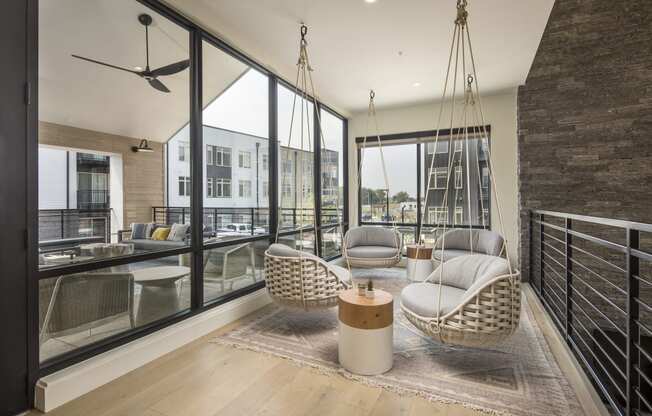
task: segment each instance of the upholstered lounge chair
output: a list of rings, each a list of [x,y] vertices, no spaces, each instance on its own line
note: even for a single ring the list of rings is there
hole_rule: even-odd
[[[442,264],[431,274],[425,282],[411,284],[404,288],[401,294],[401,307],[407,319],[418,328],[440,342],[466,346],[479,347],[499,343],[511,335],[518,326],[520,314],[520,272],[511,269],[507,260],[503,258],[494,256],[476,254],[454,258]]]
[[[349,229],[344,238],[344,256],[352,267],[390,267],[398,263],[401,257],[401,237],[399,232],[393,229],[369,226],[362,226]]]

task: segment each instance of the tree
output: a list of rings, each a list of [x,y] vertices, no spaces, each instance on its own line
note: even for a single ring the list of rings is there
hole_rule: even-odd
[[[395,203],[400,203],[407,202],[411,199],[408,193],[404,191],[401,191],[397,193],[392,197],[392,201]]]

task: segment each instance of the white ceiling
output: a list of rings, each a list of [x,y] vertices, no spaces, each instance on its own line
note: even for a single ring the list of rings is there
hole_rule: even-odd
[[[144,80],[135,75],[75,59],[69,55],[74,54],[132,69],[136,66],[145,67],[145,40],[144,29],[137,19],[138,14],[145,12],[152,16],[153,24],[150,30],[150,65],[155,68],[188,58],[189,37],[187,32],[134,0],[40,0],[39,13],[39,120],[141,139],[142,138],[163,142],[188,122],[189,106],[189,69],[174,75],[159,78],[173,92],[166,94],[155,90]],[[245,65],[221,52],[213,50],[205,55],[205,72],[211,74],[204,79],[204,102],[208,103],[225,89],[247,69]]]
[[[318,93],[325,102],[348,113],[366,108],[369,88],[377,90],[377,107],[400,105],[437,99],[441,96],[456,10],[454,0],[378,0],[372,4],[356,0],[169,0],[169,4],[257,59],[288,79],[294,79],[298,42],[298,24],[302,21],[309,25],[310,52],[315,70],[314,77]],[[488,93],[514,87],[524,83],[555,0],[469,0],[469,24],[482,92]]]

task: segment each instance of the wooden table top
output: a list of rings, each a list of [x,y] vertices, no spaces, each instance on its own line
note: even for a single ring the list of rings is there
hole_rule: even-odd
[[[363,329],[374,329],[385,328],[393,323],[393,297],[390,293],[377,289],[374,290],[375,294],[374,298],[368,298],[364,296],[359,296],[356,289],[350,289],[339,293],[338,316],[340,322],[354,328]]]
[[[365,296],[359,296],[357,289],[348,289],[339,293],[339,297],[340,301],[353,305],[362,306],[369,306],[369,307],[386,305],[393,302],[393,296],[389,293],[380,289],[374,289],[375,298],[368,298]]]
[[[413,244],[411,245],[407,245],[407,257],[411,259],[415,259],[426,260],[431,259],[434,247],[427,245],[419,245]]]

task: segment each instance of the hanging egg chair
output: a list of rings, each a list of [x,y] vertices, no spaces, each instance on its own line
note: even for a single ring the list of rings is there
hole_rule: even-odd
[[[458,191],[456,169],[466,163],[468,227],[451,231],[447,229],[449,218],[436,218],[437,226],[435,236],[439,231],[440,237],[436,240],[435,257],[441,260],[440,264],[423,282],[410,284],[401,292],[401,309],[407,319],[419,329],[439,342],[470,347],[483,347],[502,342],[514,333],[518,326],[521,309],[520,272],[512,267],[504,237],[504,225],[496,183],[493,173],[487,135],[477,82],[477,76],[468,27],[467,0],[458,0],[454,32],[435,139],[435,149],[438,145],[440,128],[451,75],[453,88],[448,98],[452,101],[450,108],[450,130],[453,137],[453,123],[456,118],[456,87],[460,68],[463,80],[469,63],[471,73],[467,75],[462,112],[459,116],[464,126],[457,130],[457,140],[464,140],[466,161],[462,161],[462,152],[449,152],[446,187],[441,208],[435,212],[448,212],[450,205],[457,211]],[[478,168],[478,185],[480,189],[480,204],[483,199],[479,168],[479,155],[475,152],[476,161],[469,153],[470,137],[482,140],[491,186],[495,194],[500,233],[486,230],[484,207],[481,205],[482,231],[473,226],[470,186],[470,174],[472,161]],[[428,194],[434,166],[435,157],[431,157],[425,201],[428,211]],[[454,201],[448,202],[449,185],[453,175],[456,181]],[[423,215],[419,229],[423,230]],[[418,242],[423,241],[419,234]],[[499,256],[505,252],[505,258]]]
[[[279,214],[275,241],[265,252],[264,265],[264,275],[267,292],[275,303],[284,307],[307,310],[327,308],[337,306],[339,292],[351,286],[351,275],[350,271],[336,265],[330,264],[319,257],[320,247],[315,244],[315,254],[305,252],[301,246],[298,250],[279,243],[279,233],[282,226],[282,215]],[[306,40],[307,27],[302,24],[300,30],[301,35],[296,84],[287,147],[291,147],[297,95],[301,94],[300,129],[299,148],[304,150],[304,132],[307,136],[307,149],[309,155],[312,151],[310,117],[308,115],[308,86],[311,90],[314,108],[319,108],[312,80]],[[312,228],[306,228],[302,197],[299,209],[299,241],[304,241],[304,231],[310,231],[315,237],[318,231],[316,223],[317,214],[313,203],[312,212]],[[337,207],[338,227],[342,238],[342,218],[340,210],[339,191],[336,203]],[[319,111],[317,111],[316,123],[322,142],[322,148],[326,148],[322,131]],[[284,190],[286,174],[281,181]],[[278,208],[280,214],[282,208],[282,200]]]

